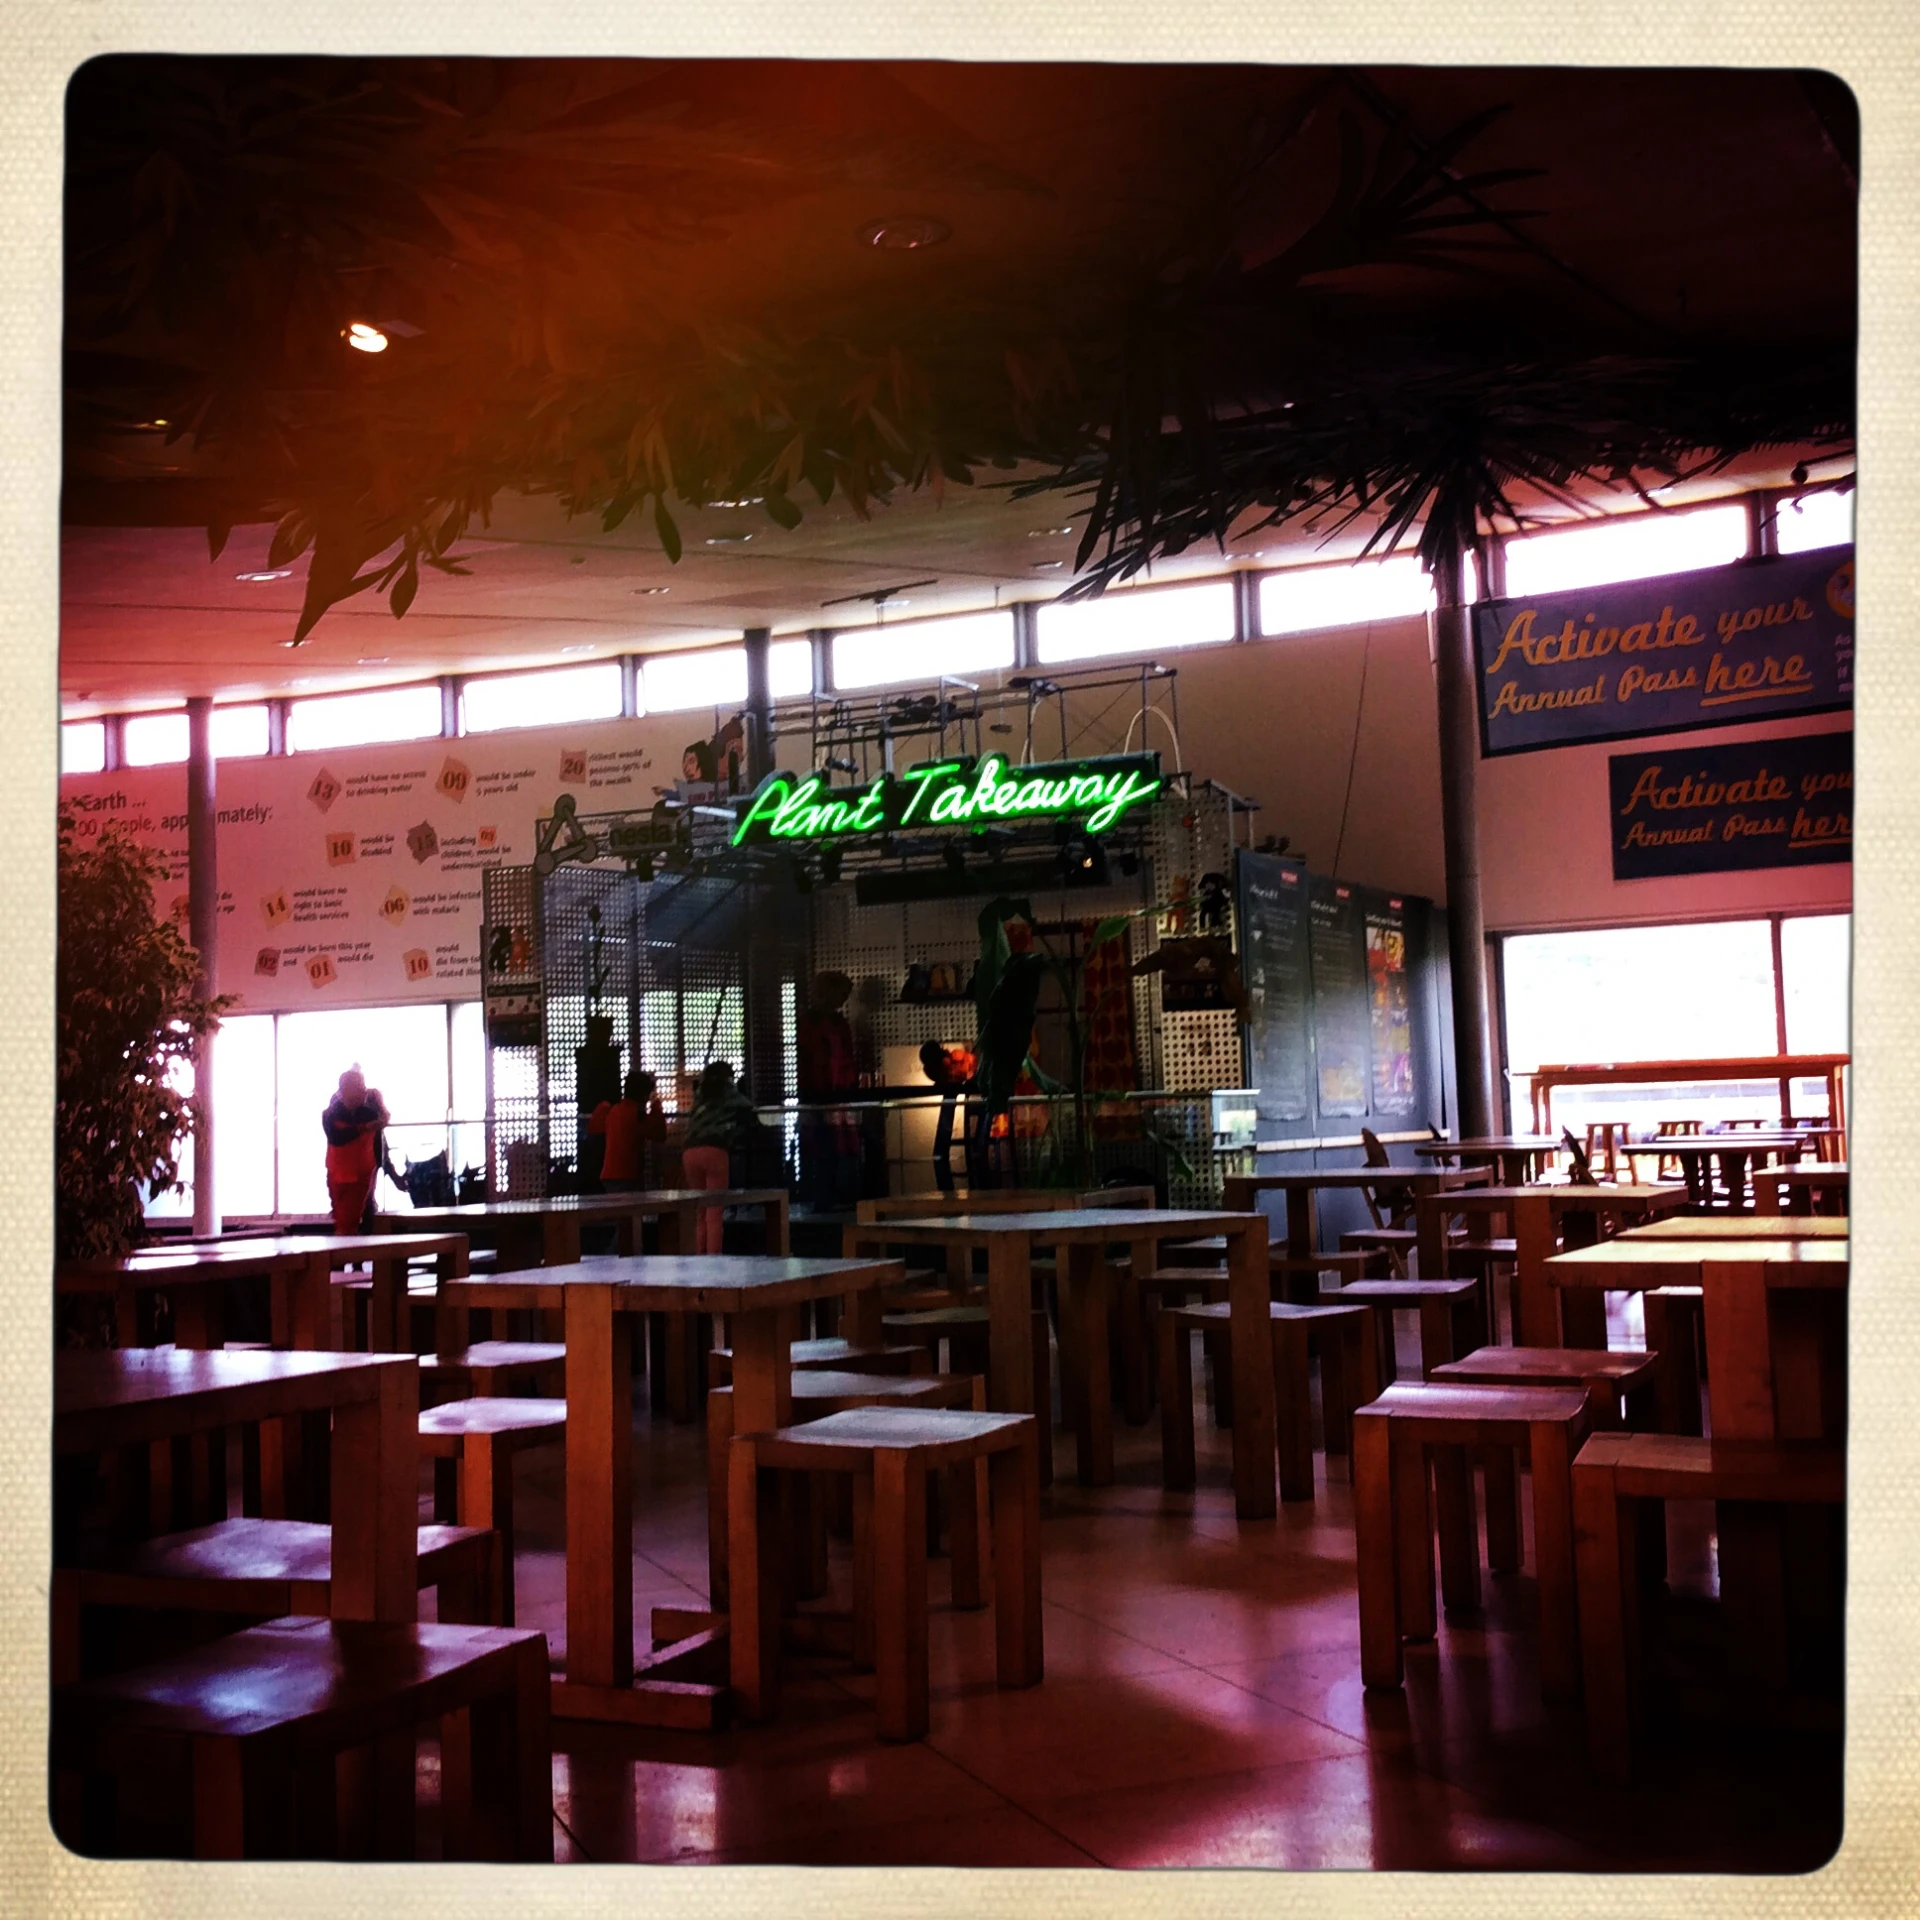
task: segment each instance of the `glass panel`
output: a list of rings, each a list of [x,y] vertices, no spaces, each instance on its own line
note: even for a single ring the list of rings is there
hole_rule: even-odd
[[[275,1213],[275,1023],[272,1015],[225,1017],[214,1041],[214,1084],[216,1121],[217,1203],[224,1218]]]
[[[616,660],[576,667],[480,677],[467,681],[462,689],[462,721],[464,732],[473,733],[619,716],[621,708],[621,668]]]
[[[1725,564],[1745,556],[1749,546],[1749,522],[1744,504],[1733,504],[1683,512],[1638,512],[1504,543],[1508,595],[1533,595],[1664,575]]]
[[[486,1047],[482,1006],[478,1001],[456,1003],[451,1010],[451,1077],[454,1120],[450,1164],[456,1178],[469,1166],[486,1175]]]
[[[1850,1050],[1850,918],[1847,914],[1786,918],[1782,924],[1782,967],[1788,1046],[1794,1053],[1836,1053]]]
[[[739,646],[650,656],[641,664],[641,694],[645,713],[663,713],[708,707],[738,709],[747,698],[745,647]]]
[[[105,727],[102,721],[65,722],[60,728],[60,772],[78,774],[104,771],[105,765]]]
[[[398,1167],[409,1157],[424,1159],[445,1147],[448,1091],[448,1032],[444,1004],[331,1010],[282,1015],[278,1023],[278,1133],[280,1156],[280,1211],[321,1215],[329,1210],[321,1113],[335,1091],[340,1074],[351,1064],[360,1065],[370,1086],[381,1090],[394,1123],[388,1134],[388,1151]],[[377,1183],[375,1205],[382,1208],[405,1207],[405,1198],[382,1177]]]
[[[1040,660],[1046,663],[1232,641],[1237,634],[1232,580],[1218,579],[1179,587],[1124,590],[1086,601],[1049,603],[1038,608],[1035,646]]]
[[[1770,929],[1764,920],[1612,929],[1507,938],[1503,950],[1507,1030],[1514,1122],[1524,1128],[1530,1113],[1529,1072],[1542,1065],[1678,1061],[1775,1054],[1777,1042]],[[1714,1123],[1729,1118],[1775,1118],[1780,1110],[1777,1081],[1747,1085],[1570,1088],[1553,1092],[1553,1120],[1579,1127],[1588,1120],[1623,1119],[1645,1134],[1662,1118]]]
[[[1365,561],[1346,566],[1303,567],[1265,574],[1260,579],[1259,618],[1262,636],[1274,637],[1425,614],[1434,604],[1433,586],[1417,555],[1404,554],[1377,561]]]
[[[1854,537],[1854,493],[1828,489],[1780,502],[1776,512],[1777,543],[1781,554],[1793,554],[1851,542]]]
[[[269,750],[268,709],[264,703],[215,707],[212,712],[210,733],[212,750],[216,759],[233,759],[265,756]]]
[[[297,752],[434,737],[442,732],[441,694],[438,684],[429,683],[355,693],[301,698],[290,703],[287,725],[288,752]]]
[[[878,686],[936,680],[943,675],[963,676],[1012,668],[1014,660],[1013,616],[1009,609],[913,622],[837,633],[831,644],[835,688],[849,691]]]
[[[185,762],[189,754],[189,727],[184,710],[127,716],[122,722],[122,761],[128,767],[143,767]]]
[[[804,638],[772,642],[769,651],[769,678],[771,696],[775,701],[806,697],[811,694],[813,685],[812,649],[810,640]]]
[[[192,1185],[195,1159],[192,1140],[190,1134],[180,1142],[176,1157],[176,1172],[182,1184],[157,1197],[148,1194],[144,1207],[146,1217],[153,1220],[190,1219],[193,1209]],[[167,1086],[176,1093],[190,1096],[193,1084],[193,1071],[191,1061],[175,1060],[166,1075]]]

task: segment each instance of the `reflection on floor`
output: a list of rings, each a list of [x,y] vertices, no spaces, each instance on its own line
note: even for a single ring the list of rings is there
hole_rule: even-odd
[[[599,1862],[739,1862],[983,1866],[1227,1866],[1787,1873],[1814,1868],[1837,1846],[1841,1819],[1838,1739],[1702,1729],[1650,1743],[1642,1779],[1631,1793],[1596,1786],[1584,1761],[1579,1712],[1542,1705],[1530,1635],[1532,1577],[1489,1578],[1483,1615],[1443,1623],[1436,1645],[1409,1649],[1404,1692],[1368,1695],[1360,1688],[1351,1501],[1343,1467],[1275,1521],[1241,1526],[1232,1515],[1227,1437],[1201,1419],[1199,1491],[1169,1495],[1159,1488],[1157,1425],[1118,1428],[1118,1484],[1095,1492],[1073,1484],[1071,1444],[1061,1441],[1055,1487],[1043,1497],[1046,1682],[1027,1693],[995,1689],[991,1613],[956,1614],[946,1606],[946,1562],[932,1568],[932,1734],[922,1745],[884,1746],[874,1738],[870,1680],[828,1660],[795,1660],[778,1722],[710,1736],[555,1725],[555,1858]],[[636,1419],[634,1607],[641,1646],[652,1606],[705,1604],[705,1515],[700,1431],[651,1421]],[[520,1621],[547,1631],[557,1666],[565,1651],[560,1455],[546,1448],[520,1461]],[[1673,1578],[1708,1577],[1708,1507],[1675,1523]],[[833,1572],[844,1606],[847,1568],[837,1545]]]

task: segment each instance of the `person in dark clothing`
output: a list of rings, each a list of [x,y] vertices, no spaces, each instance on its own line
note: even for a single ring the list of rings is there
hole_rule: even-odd
[[[746,1145],[759,1124],[753,1105],[736,1086],[733,1065],[723,1060],[709,1063],[700,1074],[686,1130],[682,1160],[685,1183],[691,1189],[723,1190],[731,1184],[731,1157],[733,1150]],[[721,1252],[723,1220],[719,1207],[702,1207],[697,1215],[697,1252]]]
[[[857,1118],[849,1111],[814,1104],[849,1098],[857,1091],[858,1075],[853,1029],[843,1010],[853,990],[852,979],[839,971],[823,971],[813,979],[808,1002],[797,1023],[797,1093],[802,1106],[799,1138],[803,1193],[810,1205],[826,1211],[851,1206],[859,1196],[862,1146]]]
[[[371,1230],[374,1216],[373,1191],[376,1175],[383,1169],[396,1184],[402,1184],[387,1152],[383,1131],[391,1118],[377,1089],[369,1089],[357,1064],[341,1075],[336,1093],[322,1114],[329,1195],[335,1233],[346,1235]]]

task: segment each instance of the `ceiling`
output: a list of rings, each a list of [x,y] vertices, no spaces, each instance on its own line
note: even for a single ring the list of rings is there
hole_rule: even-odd
[[[1239,257],[1258,261],[1297,240],[1338,182],[1339,116],[1330,104],[1290,140],[1286,167],[1251,176],[1223,203],[1223,152],[1294,110],[1315,86],[1373,131],[1401,119],[1430,141],[1488,105],[1511,106],[1472,142],[1459,168],[1541,170],[1481,197],[1537,213],[1467,275],[1402,263],[1349,274],[1334,290],[1371,327],[1410,336],[1510,329],[1516,339],[1710,343],[1789,356],[1802,343],[1852,340],[1855,304],[1854,157],[1845,100],[1793,73],[1397,70],[1331,77],[1298,69],[634,62],[593,64],[602,118],[575,127],[564,165],[578,224],[527,245],[512,325],[527,324],[527,259],[538,259],[546,360],[610,353],[632,308],[689,316],[711,334],[748,319],[804,339],[870,309],[910,313],[934,344],[949,303],[1090,298],[1117,259],[1160,256],[1186,223],[1226,219]],[[256,696],[690,643],[765,624],[779,631],[871,624],[880,590],[932,578],[887,603],[891,620],[1046,596],[1066,584],[1086,503],[1056,494],[1015,500],[1005,483],[1042,470],[978,468],[973,484],[900,492],[860,514],[839,491],[788,531],[757,506],[673,506],[683,556],[671,562],[648,513],[604,533],[596,513],[568,518],[553,498],[502,492],[452,549],[464,576],[427,572],[404,618],[369,590],[326,611],[305,646],[290,649],[310,555],[266,581],[270,524],[243,516],[215,560],[202,524],[204,489],[226,477],[221,448],[70,410],[62,535],[61,692],[67,712],[172,702],[190,694]],[[1275,527],[1159,563],[1154,576],[1351,555],[1360,539]],[[633,182],[584,171],[579,153],[672,156],[684,148],[701,156],[665,223],[631,222]],[[951,238],[910,253],[861,244],[870,223],[912,215],[940,221]],[[1795,447],[1753,455],[1686,494],[1785,482]],[[427,367],[433,330],[395,339],[378,371],[404,400],[410,364]],[[94,343],[128,351],[139,339],[140,318]],[[85,175],[90,127],[78,109],[71,146]],[[449,296],[447,335],[481,322]]]

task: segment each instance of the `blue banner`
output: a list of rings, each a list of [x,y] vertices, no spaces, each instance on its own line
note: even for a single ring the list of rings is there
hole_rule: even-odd
[[[1479,674],[1482,751],[1488,756],[1729,724],[1760,718],[1851,709],[1852,705],[1854,549],[1850,546],[1529,598],[1509,598],[1472,608]]]
[[[1844,731],[1608,758],[1614,879],[1621,880],[1838,862],[1851,859],[1852,733]]]

